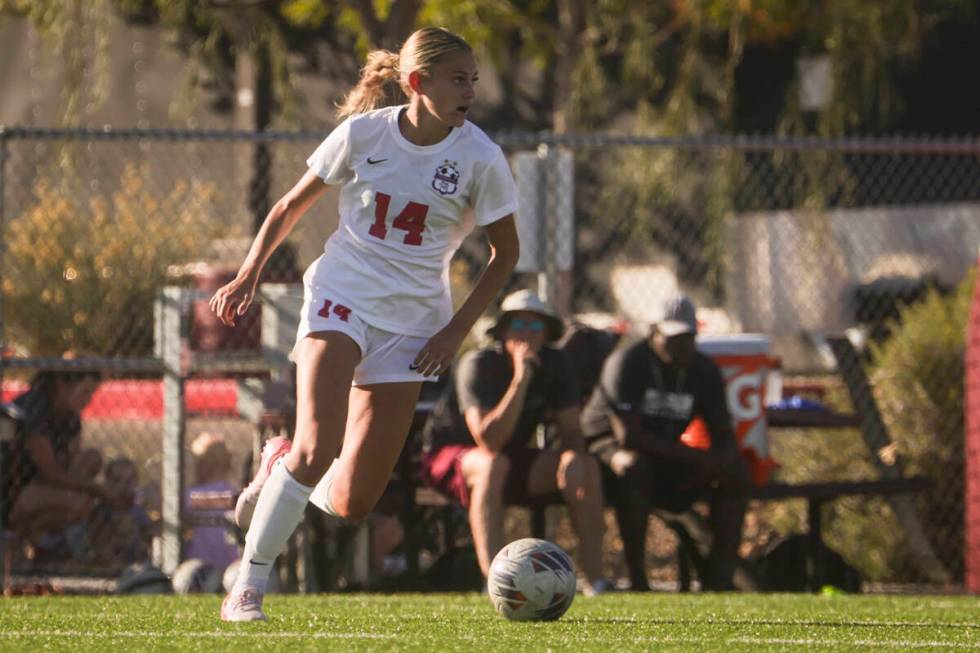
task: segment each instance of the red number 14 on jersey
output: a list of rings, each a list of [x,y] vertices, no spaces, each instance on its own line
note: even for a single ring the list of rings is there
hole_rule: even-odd
[[[391,227],[407,232],[403,240],[404,244],[417,246],[422,244],[422,234],[424,230],[426,217],[429,207],[411,200],[400,213],[393,220]],[[378,192],[375,196],[375,221],[369,230],[369,234],[380,239],[385,239],[388,232],[386,222],[391,196],[384,193]]]

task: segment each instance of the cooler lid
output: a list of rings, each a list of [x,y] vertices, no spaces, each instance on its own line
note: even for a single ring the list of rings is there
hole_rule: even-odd
[[[727,355],[769,355],[771,339],[768,335],[760,334],[745,333],[743,334],[708,335],[699,335],[696,340],[697,348],[703,353],[710,356]]]

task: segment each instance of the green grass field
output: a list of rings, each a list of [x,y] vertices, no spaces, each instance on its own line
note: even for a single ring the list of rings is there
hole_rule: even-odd
[[[566,616],[554,623],[511,623],[496,615],[485,596],[473,594],[399,594],[272,595],[267,600],[268,624],[223,624],[218,621],[219,596],[56,597],[0,599],[0,651],[239,651],[324,650],[361,651],[616,651],[683,650],[700,651],[776,651],[959,650],[980,649],[980,599],[958,596],[649,594],[615,593],[589,599],[578,596]]]

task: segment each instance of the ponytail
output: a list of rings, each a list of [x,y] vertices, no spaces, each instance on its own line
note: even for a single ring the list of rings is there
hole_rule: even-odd
[[[366,65],[362,68],[360,79],[338,106],[338,117],[342,119],[353,114],[363,113],[380,107],[399,103],[411,93],[408,84],[409,73],[416,71],[426,73],[439,58],[453,51],[461,50],[472,53],[472,49],[463,38],[445,29],[436,27],[427,27],[418,30],[408,37],[398,54],[384,49],[369,52]]]
[[[398,86],[400,75],[399,66],[399,54],[386,50],[374,50],[367,55],[367,62],[362,69],[360,78],[356,85],[352,88],[338,107],[338,116],[341,120],[349,115],[363,113],[387,105],[392,98],[397,92],[391,86]]]

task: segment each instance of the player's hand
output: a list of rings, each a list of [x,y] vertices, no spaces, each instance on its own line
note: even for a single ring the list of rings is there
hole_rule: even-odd
[[[612,470],[618,477],[623,477],[632,466],[636,463],[637,457],[637,452],[626,449],[619,449],[612,456],[609,463]]]
[[[540,365],[540,360],[535,349],[527,341],[513,341],[508,343],[508,350],[511,355],[514,371],[514,378],[520,380],[530,377]]]
[[[448,327],[446,327],[431,337],[419,352],[410,368],[416,370],[424,376],[436,376],[448,370],[465,336]]]
[[[235,277],[237,278],[218,289],[209,301],[209,307],[224,325],[233,327],[236,319],[245,313],[251,304],[255,293],[256,280],[249,277]]]

